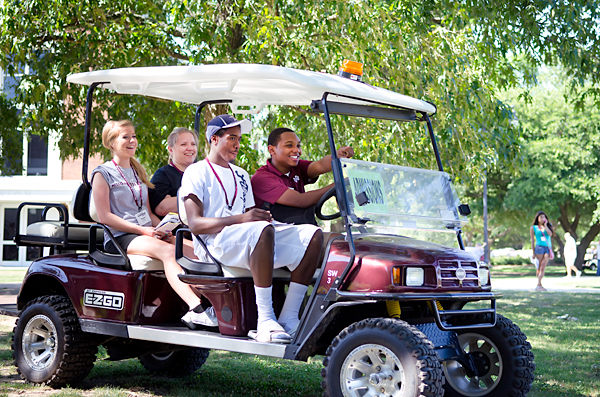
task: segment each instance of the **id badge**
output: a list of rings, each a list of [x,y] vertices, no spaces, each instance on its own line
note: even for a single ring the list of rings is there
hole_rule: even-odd
[[[541,241],[545,242],[546,241],[546,237],[545,236],[541,236]]]
[[[226,208],[223,211],[223,217],[229,217],[234,215],[233,211]]]
[[[147,210],[148,209],[142,209],[141,211],[136,214],[135,215],[136,218],[139,225],[142,226],[147,225],[147,224],[152,222]]]

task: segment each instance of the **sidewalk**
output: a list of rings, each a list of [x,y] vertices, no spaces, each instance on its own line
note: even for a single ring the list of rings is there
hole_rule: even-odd
[[[584,293],[596,293],[600,294],[600,277],[594,276],[581,276],[580,278],[572,277],[573,278],[553,277],[544,277],[541,284],[550,292],[554,291],[559,292]],[[504,290],[525,290],[534,291],[537,284],[537,278],[532,276],[524,277],[512,277],[508,278],[492,276],[492,284],[493,290],[501,291]]]
[[[19,292],[21,284],[20,282],[13,282],[9,283],[0,283],[0,314],[14,316],[17,311],[16,302],[17,296]]]

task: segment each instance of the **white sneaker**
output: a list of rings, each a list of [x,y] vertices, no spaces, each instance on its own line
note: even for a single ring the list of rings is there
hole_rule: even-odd
[[[271,320],[261,325],[258,330],[253,330],[248,333],[249,337],[259,342],[272,343],[290,343],[292,339],[290,335],[286,332],[283,327],[274,320]]]
[[[579,278],[581,276],[582,272],[583,271],[577,270],[576,271],[576,278]]]
[[[201,313],[197,313],[192,310],[188,311],[181,319],[190,329],[195,329],[197,325],[202,325],[210,327],[218,327],[218,321],[213,307],[212,306]]]

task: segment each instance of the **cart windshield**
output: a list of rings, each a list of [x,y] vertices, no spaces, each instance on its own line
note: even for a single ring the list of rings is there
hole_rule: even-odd
[[[444,172],[420,169],[348,159],[341,159],[343,173],[346,183],[346,192],[349,205],[348,212],[352,226],[363,224],[370,228],[387,228],[420,231],[454,232],[467,222],[466,217],[459,215],[458,208],[460,202],[448,174]]]

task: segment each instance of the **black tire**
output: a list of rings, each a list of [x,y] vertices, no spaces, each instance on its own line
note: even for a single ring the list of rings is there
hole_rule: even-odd
[[[145,354],[139,357],[139,361],[146,370],[153,374],[180,377],[190,375],[200,368],[206,361],[209,356],[210,350],[203,348],[188,348],[190,349],[175,350],[162,353],[151,353]]]
[[[477,378],[467,376],[462,365],[455,361],[444,361],[444,371],[446,378],[446,397],[523,397],[527,395],[534,379],[535,362],[531,346],[526,337],[517,325],[501,315],[497,315],[497,322],[494,328],[467,330],[457,332],[461,346],[467,353],[475,354],[475,361],[483,370],[488,369],[486,374]]]
[[[328,348],[323,362],[324,368],[322,369],[324,396],[337,397],[344,395],[359,396],[366,394],[373,395],[423,397],[438,397],[443,395],[443,372],[439,358],[431,342],[416,328],[403,321],[392,319],[377,318],[359,321],[342,330]],[[346,389],[342,392],[342,383]]]
[[[96,359],[97,347],[94,337],[81,331],[76,313],[70,301],[67,297],[56,295],[39,297],[29,302],[22,311],[13,330],[12,349],[16,367],[21,377],[27,382],[35,384],[43,384],[56,388],[77,383],[84,379],[90,372]]]

